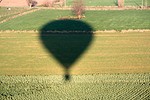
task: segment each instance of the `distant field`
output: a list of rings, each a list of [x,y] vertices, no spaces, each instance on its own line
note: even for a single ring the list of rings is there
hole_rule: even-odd
[[[112,11],[86,11],[85,16],[87,17],[81,20],[84,21],[88,23],[92,28],[93,26],[93,30],[119,30],[138,29],[150,29],[150,22],[149,24],[150,18],[149,19],[150,14],[150,10],[127,10],[119,11],[116,10]],[[65,10],[41,10],[36,12],[22,16],[23,17],[18,17],[10,21],[0,24],[0,30],[40,30],[41,27],[47,23],[52,21],[57,20],[62,17],[68,16],[72,16],[72,15],[71,11]]]
[[[116,0],[83,0],[83,1],[86,7],[87,6],[117,6],[117,4]],[[71,6],[73,2],[73,0],[67,0],[67,6]]]
[[[13,16],[26,11],[30,9],[24,8],[19,7],[21,8],[14,7],[11,7],[11,10],[8,10],[7,7],[0,7],[0,23],[1,21]]]
[[[83,0],[85,5],[88,6],[117,6],[117,0]],[[124,0],[125,4],[125,6],[141,6],[142,4],[142,0]],[[73,1],[74,0],[67,0],[67,6],[71,6]],[[148,6],[150,4],[149,0],[147,0],[148,2]]]
[[[82,74],[105,73],[139,73],[150,72],[150,36],[149,32],[135,33],[137,32],[130,32],[128,33],[99,33],[96,35],[94,35],[90,45],[89,46],[84,52],[82,56],[78,58],[78,59],[72,66],[70,72],[73,74]],[[0,35],[0,75],[41,75],[60,74],[64,74],[64,68],[52,55],[44,46],[41,41],[40,36],[38,33],[31,33],[21,32],[17,33],[9,32],[8,33],[2,32]],[[58,35],[50,35],[46,38],[51,37],[52,40],[46,42],[53,42],[58,40]],[[63,35],[65,36],[61,35],[60,38],[65,38],[69,41],[76,41],[71,38],[66,38],[69,36]],[[70,44],[65,44],[64,40],[63,40],[65,48],[67,46],[69,51]],[[69,52],[64,52],[62,56],[68,53]],[[58,46],[53,45],[53,48],[56,48]],[[75,35],[74,38],[78,37],[78,35]],[[74,53],[79,52],[74,50]],[[76,46],[76,44],[73,45]]]

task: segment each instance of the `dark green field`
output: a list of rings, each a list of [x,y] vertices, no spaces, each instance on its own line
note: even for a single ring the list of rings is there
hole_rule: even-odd
[[[92,27],[94,31],[101,30],[119,30],[138,29],[149,29],[150,27],[150,17],[149,19],[150,14],[150,10],[126,10],[120,11],[116,10],[112,11],[111,10],[109,11],[86,11],[85,16],[87,16],[83,19],[81,20],[87,23]],[[19,17],[7,22],[0,24],[0,30],[40,30],[43,26],[44,25],[52,21],[57,20],[63,17],[72,16],[72,15],[71,11],[63,10],[41,10],[39,11]]]

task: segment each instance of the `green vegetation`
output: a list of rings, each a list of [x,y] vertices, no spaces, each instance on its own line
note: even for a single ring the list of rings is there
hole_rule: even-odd
[[[114,0],[93,0],[95,1],[91,0],[83,0],[86,7],[87,6],[116,6],[116,1]],[[71,6],[73,1],[74,0],[67,0],[67,6]]]
[[[124,5],[127,6],[142,6],[142,0],[124,0]],[[147,0],[147,1],[148,1],[149,0]]]
[[[104,100],[149,100],[150,96],[150,46],[150,36],[149,32],[113,32],[109,33],[103,32],[98,32],[89,36],[89,34],[84,34],[83,36],[76,34],[71,35],[69,34],[48,34],[40,32],[41,29],[45,30],[49,29],[66,30],[80,30],[84,27],[86,23],[90,31],[93,27],[93,31],[102,30],[116,30],[118,31],[132,29],[150,29],[149,17],[150,15],[150,10],[123,10],[119,11],[115,10],[111,11],[86,11],[85,15],[86,17],[80,20],[83,24],[83,26],[74,28],[74,24],[77,26],[72,19],[73,24],[69,25],[64,24],[64,21],[59,20],[60,18],[72,16],[71,11],[65,10],[52,10],[45,9],[21,16],[0,24],[0,95],[0,100],[38,100],[53,100],[58,99],[67,100],[65,99],[74,100],[91,100],[95,99]],[[16,9],[9,11],[4,8],[0,8],[0,21],[18,14],[25,9]],[[66,71],[64,67],[70,64],[71,66],[69,72],[71,79],[65,82],[64,72]],[[100,5],[111,5],[115,5],[114,1],[110,2],[110,0],[103,1]],[[95,5],[102,0],[95,0],[95,2],[87,0],[89,5]],[[62,55],[73,55],[67,58]],[[74,58],[73,58],[75,54],[82,54]],[[68,6],[71,1],[68,0]],[[34,30],[40,31],[35,33]],[[87,44],[90,47],[86,48]],[[60,46],[62,50],[58,49]],[[58,44],[60,40],[61,44]],[[52,56],[56,54],[56,57]],[[52,55],[53,50],[55,51]],[[66,27],[71,26],[66,29]],[[14,32],[10,30],[15,30]],[[80,49],[78,45],[80,45]],[[11,31],[4,31],[9,30]]]
[[[149,72],[150,68],[149,58],[150,46],[149,42],[150,38],[149,33],[100,33],[97,34],[91,46],[75,65],[72,69],[71,80],[68,82],[64,81],[62,75],[55,75],[58,74],[62,74],[61,66],[58,63],[45,49],[40,42],[38,33],[14,33],[12,32],[8,33],[0,33],[0,71],[0,100],[11,100],[30,99],[34,100],[57,99],[61,99],[63,100],[68,99],[72,99],[76,100],[81,99],[101,99],[105,100],[112,99],[131,100],[133,99],[148,100],[149,98],[149,93],[150,89],[149,85],[150,79],[150,74],[145,72]],[[108,73],[106,74],[100,74],[102,73]],[[129,74],[123,74],[127,72]],[[79,75],[73,75],[77,73]],[[114,74],[119,73],[121,74]]]
[[[122,100],[149,100],[150,84],[150,74],[95,74],[93,75],[76,75],[72,76],[72,80],[69,82],[64,82],[64,80],[62,80],[62,76],[58,75],[42,76],[0,76],[0,99],[3,100],[30,100],[28,99],[37,100],[65,100],[69,99],[70,100],[80,100],[78,99],[85,100],[117,100],[115,99]]]
[[[16,18],[12,20],[2,24],[0,24],[0,30],[39,30],[42,26],[50,21],[52,21],[61,17],[70,15],[70,11],[53,10],[52,10],[39,10],[41,11],[34,12],[30,14],[25,15],[21,17]]]
[[[18,14],[24,12],[28,10],[29,9],[23,8],[19,7],[21,8],[13,7],[11,7],[10,11],[9,9],[5,7],[1,7],[0,10],[0,23],[3,19],[4,20]]]
[[[86,6],[117,6],[117,0],[83,0]],[[125,6],[141,6],[142,5],[142,1],[140,0],[124,0],[125,4]],[[74,0],[67,0],[67,6],[71,6],[73,1]],[[147,0],[148,2],[149,5],[149,0]]]
[[[149,19],[150,13],[150,11],[148,10],[127,10],[119,11],[116,10],[112,11],[86,11],[85,16],[87,17],[82,20],[88,23],[92,26],[94,30],[120,30],[137,29],[149,29],[150,27]],[[62,17],[67,16],[72,16],[71,11],[61,10],[41,10],[39,11],[19,17],[7,22],[0,24],[0,30],[40,30],[40,29],[44,24],[52,21],[57,20]]]

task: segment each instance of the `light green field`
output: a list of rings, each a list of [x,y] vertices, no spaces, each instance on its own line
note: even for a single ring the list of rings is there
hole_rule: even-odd
[[[84,74],[105,73],[140,73],[149,72],[150,70],[150,36],[149,32],[141,32],[143,33],[137,32],[121,33],[117,32],[119,33],[98,33],[94,35],[90,45],[89,46],[73,65],[71,68],[71,73],[74,74]],[[0,35],[0,74],[3,75],[36,75],[43,74],[41,75],[58,74],[62,74],[64,73],[64,69],[60,63],[53,57],[51,53],[47,51],[47,50],[41,42],[39,33],[29,33],[23,32],[18,33],[8,32],[9,33],[2,32]],[[71,46],[68,44],[63,44],[67,47]],[[53,37],[54,40],[58,35],[54,36]],[[60,36],[66,38],[67,38],[67,36],[63,35],[65,36]],[[64,52],[64,56],[66,54],[69,52]],[[75,38],[79,35],[75,35],[74,38]],[[52,46],[55,48],[55,45]]]
[[[117,6],[117,0],[83,0],[83,1],[86,7],[87,6]],[[126,6],[141,6],[142,4],[142,0],[124,0],[125,7]],[[74,0],[67,0],[67,6],[71,6],[73,1]],[[150,4],[149,0],[147,0],[148,5],[150,5]]]

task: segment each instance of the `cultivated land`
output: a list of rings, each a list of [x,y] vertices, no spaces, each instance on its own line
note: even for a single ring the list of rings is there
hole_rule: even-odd
[[[7,10],[9,9],[5,7],[1,7],[0,10],[0,22],[12,17],[24,12],[31,10],[32,9],[23,8],[11,7],[11,10]]]
[[[149,72],[150,70],[150,56],[150,36],[149,32],[145,32],[141,33],[137,32],[121,33],[117,32],[115,33],[98,33],[94,35],[90,45],[89,48],[86,49],[84,54],[79,58],[78,59],[72,67],[72,71],[71,69],[72,74],[83,74],[106,73],[142,73]],[[42,74],[46,75],[53,74],[62,74],[64,73],[63,68],[59,63],[47,49],[43,46],[42,41],[40,38],[40,34],[38,33],[33,33],[21,32],[17,33],[13,32],[5,33],[7,32],[3,32],[1,33],[0,34],[0,44],[1,42],[0,51],[0,63],[1,61],[0,67],[1,71],[0,72],[1,75],[31,75],[29,74],[35,75]],[[72,43],[71,39],[76,38],[80,36],[81,35],[75,35],[71,38],[68,36],[64,36],[57,34],[59,35],[54,35],[44,36],[46,37],[50,37],[51,41],[46,41],[49,42],[56,42],[53,40],[57,39],[58,41],[58,37],[65,38]],[[70,49],[70,44],[65,44],[65,39],[60,42],[64,42],[64,45]],[[53,45],[53,49],[57,47],[57,45]],[[64,55],[68,53],[67,50],[64,54]],[[72,52],[76,54],[77,51]],[[74,45],[78,47],[79,46],[74,44]]]
[[[84,37],[90,34],[79,35],[81,34],[66,35],[60,34],[42,34],[41,30],[45,24],[53,21],[58,22],[63,22],[57,20],[63,17],[71,16],[71,12],[64,10],[47,10],[42,10],[18,17],[10,20],[6,22],[0,24],[0,96],[0,100],[10,100],[31,99],[35,100],[56,99],[60,99],[64,100],[68,99],[72,100],[85,99],[116,100],[116,99],[127,100],[149,100],[150,84],[150,37],[149,31],[150,27],[150,20],[149,18],[150,14],[150,10],[134,10],[112,11],[87,11],[85,14],[86,18],[82,19],[81,21],[89,25],[92,29],[91,31],[116,30],[116,32],[98,32],[91,34],[92,38],[93,39],[89,40]],[[60,55],[62,60],[63,55],[67,55],[69,51],[70,47],[77,48],[80,43],[74,39],[80,40],[84,39],[83,44],[90,41],[89,45],[73,64],[69,71],[71,76],[70,80],[65,81],[64,77],[65,69],[62,64],[67,65],[60,62],[54,57],[52,53],[47,50],[42,41],[45,39],[47,44],[57,43],[59,39],[62,39],[61,44],[64,44],[64,50],[69,50]],[[65,24],[60,23],[61,28],[57,26],[53,27],[51,24],[51,29],[62,30],[66,30]],[[137,31],[124,32],[121,30],[127,30],[129,29],[134,29]],[[71,50],[75,54],[82,48]],[[58,47],[57,45],[53,45],[54,49]],[[69,56],[71,60],[74,56]],[[68,31],[73,29],[67,28]],[[136,30],[141,30],[145,32],[138,31]],[[66,42],[66,40],[72,43]],[[80,24],[78,22],[77,26]]]
[[[150,14],[150,10],[125,10],[117,11],[119,10],[110,11],[112,10],[105,11],[101,10],[103,11],[87,11],[85,14],[86,18],[85,18],[81,21],[87,22],[92,27],[94,31],[101,30],[121,30],[138,29],[149,29],[150,27],[150,17],[149,19]],[[45,9],[47,10],[42,10],[25,15],[21,17],[16,18],[10,21],[0,24],[0,30],[40,30],[45,24],[55,20],[57,20],[63,17],[67,17],[72,16],[71,11],[67,10],[53,10]]]
[[[83,0],[85,5],[88,6],[117,6],[117,0],[93,0],[95,1],[91,0]],[[127,6],[141,6],[142,5],[142,1],[140,0],[124,0],[124,5]],[[74,0],[67,0],[67,6],[71,6],[73,1]],[[148,0],[147,0],[147,4],[150,5],[150,1]]]
[[[18,100],[22,99],[29,100],[27,99],[38,100],[62,100],[66,99],[73,100],[89,100],[87,99],[94,100],[114,100],[118,99],[125,100],[149,100],[150,82],[149,74],[97,74],[93,75],[79,75],[73,76],[71,81],[69,82],[65,82],[60,75],[39,76],[0,76],[0,99],[3,100]]]

